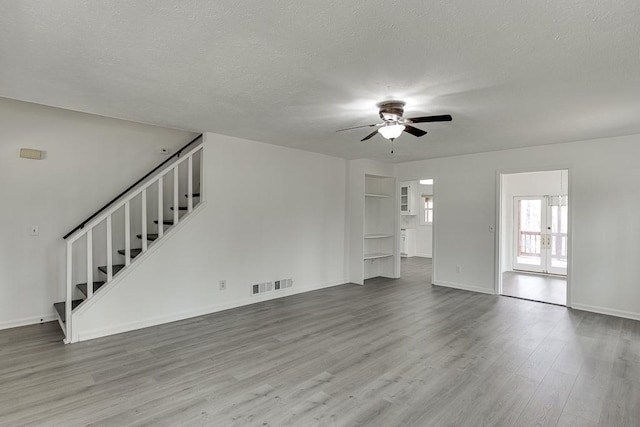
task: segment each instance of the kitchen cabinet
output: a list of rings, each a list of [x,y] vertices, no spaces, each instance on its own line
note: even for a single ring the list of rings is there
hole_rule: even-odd
[[[401,229],[401,257],[412,257],[416,255],[416,239],[417,229]]]
[[[400,213],[403,215],[415,215],[415,213],[413,205],[413,201],[412,188],[411,184],[401,184],[400,189]]]

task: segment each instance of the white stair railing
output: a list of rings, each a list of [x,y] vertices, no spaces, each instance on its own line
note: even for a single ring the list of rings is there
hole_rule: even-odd
[[[124,195],[81,227],[66,236],[66,277],[65,320],[62,326],[68,343],[72,338],[72,314],[79,306],[74,307],[74,295],[79,277],[86,277],[86,290],[84,302],[94,298],[94,257],[106,258],[106,272],[100,269],[106,276],[105,282],[100,288],[107,286],[121,269],[125,269],[149,249],[148,216],[147,204],[149,194],[157,200],[157,206],[148,211],[155,212],[158,226],[157,236],[151,239],[155,245],[165,234],[164,226],[166,205],[164,201],[171,201],[173,210],[172,221],[168,232],[185,218],[180,216],[180,192],[185,190],[187,200],[185,216],[190,213],[204,201],[204,190],[202,181],[203,159],[203,143],[199,143],[173,163],[161,169]],[[114,229],[124,237],[124,264],[114,273],[113,251]],[[132,258],[131,236],[139,226],[141,232],[137,236],[141,241],[141,251]],[[194,189],[197,185],[199,194],[198,202],[194,204]],[[104,244],[103,251],[93,245],[99,240]],[[86,272],[79,271],[81,267],[85,267],[84,258],[86,262]],[[86,245],[78,244],[85,238]],[[139,212],[139,216],[133,213],[134,208]],[[104,239],[97,239],[99,233]]]

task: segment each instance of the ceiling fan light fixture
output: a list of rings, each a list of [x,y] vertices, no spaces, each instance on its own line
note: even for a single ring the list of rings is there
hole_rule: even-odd
[[[405,125],[399,124],[395,124],[391,125],[387,125],[382,127],[377,130],[383,137],[387,139],[392,140],[396,138],[401,135],[405,128]]]

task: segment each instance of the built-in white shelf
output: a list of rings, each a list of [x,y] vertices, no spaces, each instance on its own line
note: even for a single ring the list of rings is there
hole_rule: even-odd
[[[363,281],[375,277],[396,277],[395,273],[398,255],[397,248],[396,220],[397,210],[396,202],[397,184],[394,178],[390,177],[365,174],[363,225],[362,258]]]
[[[377,253],[372,253],[364,254],[364,260],[377,259],[382,258],[391,257],[394,255],[391,253],[387,253],[375,252]]]

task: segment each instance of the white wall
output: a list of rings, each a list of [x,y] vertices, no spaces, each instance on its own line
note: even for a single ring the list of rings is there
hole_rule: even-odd
[[[286,295],[345,283],[346,187],[346,160],[303,151],[213,134],[205,134],[205,184],[206,204],[188,220],[178,232],[166,238],[159,247],[120,281],[110,288],[74,321],[74,334],[81,340],[216,311]],[[275,292],[258,297],[250,296],[250,284],[292,277],[295,286],[290,290]],[[227,280],[227,290],[219,291],[220,279]]]
[[[502,231],[501,235],[502,243],[502,257],[501,268],[503,272],[512,270],[513,264],[515,227],[514,224],[514,197],[523,196],[533,196],[564,195],[568,194],[568,170],[557,170],[555,171],[549,171],[507,174],[503,175],[502,188]]]
[[[637,282],[640,275],[640,223],[637,219],[640,209],[639,184],[640,135],[629,136],[443,158],[395,165],[396,178],[406,180],[419,176],[432,176],[437,184],[435,211],[435,283],[443,285],[490,293],[494,293],[495,277],[495,233],[490,232],[489,226],[497,226],[497,171],[511,172],[526,168],[530,170],[569,169],[571,222],[572,232],[570,251],[572,262],[569,273],[573,292],[571,303],[573,307],[640,319],[640,287]],[[456,265],[462,266],[462,271],[456,274]]]
[[[0,329],[53,319],[52,303],[63,300],[64,249],[63,235],[108,201],[166,158],[157,151],[162,147],[176,149],[195,137],[193,133],[167,129],[0,98],[0,199],[2,203],[0,214]],[[45,159],[38,161],[19,158],[19,148],[32,148],[46,151]],[[37,238],[29,235],[30,225],[39,225],[40,234]]]

